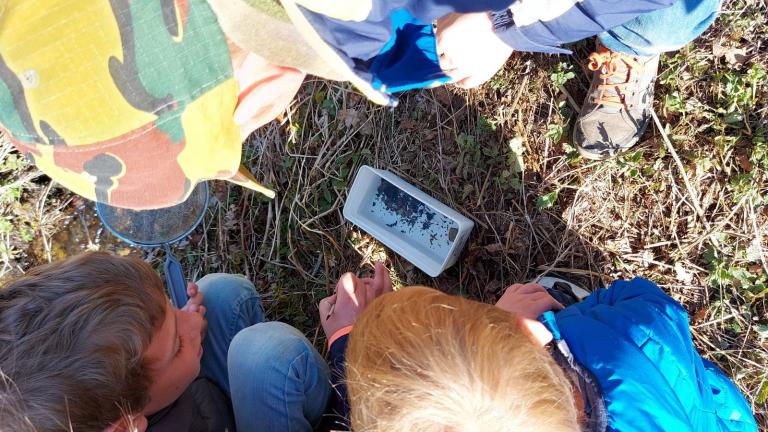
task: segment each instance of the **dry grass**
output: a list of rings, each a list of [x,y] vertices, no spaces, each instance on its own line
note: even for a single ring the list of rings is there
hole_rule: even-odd
[[[332,292],[336,279],[345,271],[366,272],[373,260],[386,257],[398,284],[425,284],[490,303],[511,283],[527,280],[548,271],[563,272],[594,286],[638,275],[654,280],[688,308],[695,343],[703,355],[723,368],[748,397],[763,428],[768,427],[768,317],[765,288],[768,283],[768,143],[768,78],[759,77],[758,69],[768,70],[766,6],[731,0],[717,25],[694,43],[663,58],[654,106],[663,129],[652,125],[639,146],[615,160],[598,163],[578,159],[567,141],[577,108],[589,84],[580,62],[587,56],[591,41],[577,45],[573,57],[516,54],[503,71],[478,91],[436,89],[405,94],[395,111],[374,107],[347,86],[315,80],[307,81],[291,111],[253,135],[247,142],[245,163],[279,194],[273,202],[223,183],[215,183],[213,204],[203,226],[176,248],[192,278],[212,271],[241,272],[255,281],[271,318],[293,323],[319,344],[316,302]],[[341,210],[355,172],[362,163],[389,169],[477,222],[463,259],[437,279],[431,279],[344,220]],[[134,253],[101,232],[88,205],[49,183],[28,167],[3,167],[3,213],[14,229],[0,229],[0,252],[6,273],[20,272],[37,262],[66,255],[90,246]],[[571,69],[577,75],[562,88],[553,83],[552,74],[563,76]],[[9,146],[1,145],[4,160]]]

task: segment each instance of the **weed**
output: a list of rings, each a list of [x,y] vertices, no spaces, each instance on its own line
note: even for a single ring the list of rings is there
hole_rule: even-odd
[[[565,85],[571,79],[575,78],[575,74],[573,71],[573,66],[568,63],[562,62],[557,64],[554,71],[550,76],[550,80],[555,88],[559,88]]]

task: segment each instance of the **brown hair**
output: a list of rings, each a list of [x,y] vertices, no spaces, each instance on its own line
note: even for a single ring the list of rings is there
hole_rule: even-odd
[[[2,427],[11,430],[59,431],[64,430],[102,430],[128,413],[140,411],[148,401],[149,369],[142,358],[155,330],[161,326],[165,315],[165,297],[163,283],[151,267],[138,259],[117,257],[106,253],[86,253],[63,261],[34,268],[25,275],[7,283],[0,290],[0,370],[7,378],[0,383],[0,416],[3,420]]]
[[[571,386],[564,374],[544,349],[535,345],[521,329],[515,316],[493,306],[449,295],[424,287],[410,287],[381,297],[368,307],[353,329],[347,353],[347,371],[353,429],[357,432],[498,431],[578,431],[576,410]]]

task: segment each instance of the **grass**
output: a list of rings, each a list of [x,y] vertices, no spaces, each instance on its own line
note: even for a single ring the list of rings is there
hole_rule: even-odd
[[[336,279],[345,271],[369,272],[374,259],[386,259],[398,285],[423,284],[491,303],[507,285],[551,271],[565,273],[596,287],[617,278],[646,277],[658,283],[689,311],[694,342],[702,354],[719,365],[747,396],[763,428],[768,428],[768,183],[768,72],[766,6],[753,1],[727,1],[717,24],[692,44],[662,57],[654,106],[660,126],[651,126],[639,145],[620,157],[604,162],[581,160],[568,141],[575,117],[590,80],[583,65],[592,45],[591,40],[573,46],[573,56],[514,55],[504,69],[482,88],[471,91],[441,88],[404,94],[395,111],[374,107],[347,85],[309,79],[288,113],[251,136],[245,148],[245,164],[279,194],[271,201],[224,183],[213,183],[213,202],[203,226],[175,248],[191,278],[215,271],[243,273],[256,282],[271,318],[288,322],[303,330],[319,347],[323,343],[315,304],[333,291]],[[340,212],[356,170],[363,164],[387,168],[472,218],[477,226],[459,263],[433,280],[344,220]],[[110,249],[122,254],[139,253],[112,239],[99,228],[90,205],[48,181],[4,144],[0,145],[0,257],[3,275],[18,274],[33,265],[90,248]],[[145,252],[146,259],[158,264],[161,257]]]

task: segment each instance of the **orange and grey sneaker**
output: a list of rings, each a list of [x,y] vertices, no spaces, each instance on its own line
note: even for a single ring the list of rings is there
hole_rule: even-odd
[[[654,84],[659,62],[659,55],[647,57],[630,55],[612,51],[598,42],[597,52],[590,54],[588,68],[595,72],[586,98],[582,107],[574,129],[573,141],[579,152],[585,158],[598,160],[610,158],[636,144],[644,132],[651,117]]]

